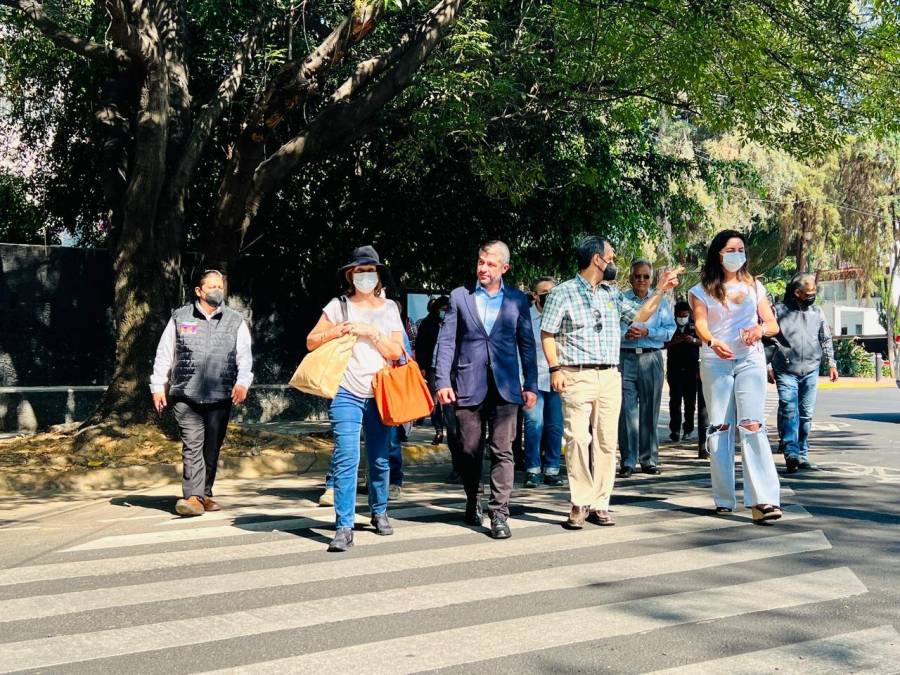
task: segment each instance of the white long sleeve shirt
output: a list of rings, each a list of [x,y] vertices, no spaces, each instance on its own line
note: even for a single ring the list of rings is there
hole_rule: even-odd
[[[164,393],[175,358],[176,336],[176,328],[174,320],[170,318],[159,341],[156,353],[153,370],[150,380],[151,393]],[[253,382],[251,336],[246,321],[242,321],[238,329],[236,340],[236,357],[237,373],[236,384],[249,388]],[[215,313],[208,315],[195,303],[199,313],[208,321]]]

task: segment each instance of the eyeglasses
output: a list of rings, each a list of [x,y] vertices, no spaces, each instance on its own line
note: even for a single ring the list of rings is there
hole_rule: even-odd
[[[634,274],[633,277],[636,280],[649,280],[651,277],[651,275],[647,274],[646,275],[640,274]]]

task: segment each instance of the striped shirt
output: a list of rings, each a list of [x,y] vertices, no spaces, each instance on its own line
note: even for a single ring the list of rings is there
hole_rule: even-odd
[[[542,315],[541,330],[556,337],[559,365],[605,364],[618,365],[621,339],[621,324],[630,324],[641,307],[642,301],[625,297],[618,289],[603,282],[593,288],[580,274],[553,289],[547,299]]]

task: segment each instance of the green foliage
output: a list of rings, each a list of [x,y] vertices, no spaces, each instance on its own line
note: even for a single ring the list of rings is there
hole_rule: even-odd
[[[840,376],[851,377],[866,377],[871,378],[875,376],[874,354],[870,353],[854,338],[834,340],[835,358]],[[885,359],[883,363],[882,375],[888,377],[892,374],[889,360]],[[824,376],[828,374],[827,364],[823,361],[821,372]]]
[[[50,225],[45,220],[39,208],[27,198],[27,185],[20,179],[0,170],[0,241],[11,243],[26,244],[59,243],[51,229],[45,232],[45,225]],[[45,241],[45,234],[49,235]]]

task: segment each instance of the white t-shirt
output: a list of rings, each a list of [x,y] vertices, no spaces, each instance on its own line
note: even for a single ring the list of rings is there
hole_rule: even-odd
[[[363,398],[374,398],[372,381],[376,373],[384,367],[386,361],[370,339],[360,337],[355,344],[348,366],[340,386],[356,396]],[[383,335],[389,336],[394,332],[403,332],[404,328],[396,304],[387,300],[380,308],[362,308],[347,299],[348,321],[364,323],[374,326]],[[334,297],[323,310],[324,315],[335,325],[344,321],[340,300]]]
[[[762,349],[761,340],[751,348],[743,343],[740,334],[741,329],[752,328],[759,324],[758,311],[758,303],[767,297],[764,287],[757,281],[754,288],[745,282],[739,281],[726,284],[726,300],[725,304],[707,294],[701,283],[690,289],[690,294],[697,298],[707,306],[708,326],[714,338],[728,345],[733,352],[735,358],[743,358]],[[701,358],[719,358],[711,348],[704,344],[701,350]]]

